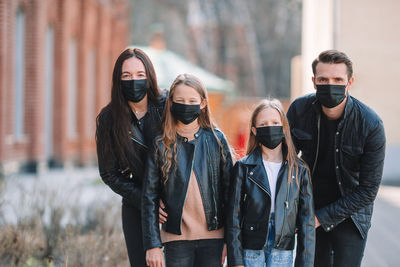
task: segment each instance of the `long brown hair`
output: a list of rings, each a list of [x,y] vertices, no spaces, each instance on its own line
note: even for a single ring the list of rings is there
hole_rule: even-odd
[[[289,171],[288,174],[288,184],[293,180],[291,178],[294,170],[295,173],[296,183],[298,183],[299,161],[303,161],[297,156],[296,150],[292,141],[289,124],[285,114],[284,110],[280,101],[276,99],[268,99],[262,101],[255,109],[252,114],[251,118],[250,131],[248,142],[247,150],[246,154],[248,155],[256,149],[262,145],[257,141],[252,130],[251,129],[252,127],[256,128],[256,120],[259,113],[265,109],[269,108],[273,108],[279,112],[283,130],[285,136],[283,142],[287,146],[287,150],[288,150],[286,159],[288,162]]]
[[[172,165],[172,161],[175,162],[175,168],[177,161],[177,120],[172,115],[170,110],[173,101],[173,97],[177,86],[183,84],[195,89],[199,94],[202,101],[206,100],[206,106],[201,110],[201,114],[197,117],[199,126],[212,131],[220,148],[221,155],[225,161],[225,158],[222,145],[215,132],[216,125],[212,119],[208,105],[208,94],[204,85],[198,78],[190,74],[179,74],[172,84],[170,88],[168,99],[166,102],[165,108],[163,114],[162,124],[163,134],[158,138],[157,142],[161,141],[163,145],[162,155],[165,160],[161,167],[162,173],[162,180],[166,183],[168,179],[168,174]]]
[[[143,151],[139,151],[132,146],[132,142],[129,135],[131,124],[131,119],[130,108],[122,93],[121,84],[122,66],[126,59],[133,57],[137,58],[144,64],[147,79],[149,86],[149,90],[147,94],[150,101],[157,104],[159,100],[160,91],[157,82],[155,71],[152,63],[148,56],[141,50],[137,48],[127,48],[120,54],[115,63],[112,76],[111,99],[109,103],[100,113],[97,118],[96,137],[96,142],[101,149],[97,150],[104,156],[111,156],[111,147],[122,169],[136,165],[143,164],[143,159],[139,154]],[[100,125],[100,119],[106,125]]]

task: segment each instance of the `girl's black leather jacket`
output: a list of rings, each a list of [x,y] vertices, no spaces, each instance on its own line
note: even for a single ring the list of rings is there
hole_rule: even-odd
[[[261,250],[266,243],[268,231],[268,223],[270,218],[271,198],[267,175],[263,165],[261,148],[257,149],[237,162],[233,168],[232,173],[230,194],[227,219],[226,236],[228,248],[228,260],[229,266],[243,265],[243,249]],[[312,187],[310,183],[309,171],[305,163],[299,161],[298,184],[296,181],[294,172],[288,183],[288,162],[284,161],[278,175],[275,198],[275,209],[274,213],[275,225],[275,237],[274,248],[293,251],[297,232],[297,248],[295,266],[313,266],[315,242],[315,224],[312,191]],[[284,150],[284,159],[286,154]]]
[[[162,225],[164,230],[177,235],[181,234],[181,224],[183,208],[185,202],[189,180],[193,169],[199,186],[206,218],[208,230],[215,230],[224,226],[225,222],[225,208],[228,197],[229,179],[229,175],[232,164],[232,160],[229,147],[225,137],[219,130],[214,130],[219,140],[223,146],[223,158],[216,138],[210,129],[201,129],[194,135],[195,139],[190,141],[186,138],[178,136],[177,143],[177,164],[172,164],[166,184],[161,179],[161,167],[165,160],[162,154],[163,145],[161,141],[156,141],[154,149],[155,153],[149,153],[146,177],[143,185],[142,210],[143,241],[145,250],[156,247],[162,247],[160,238],[159,217],[158,211],[160,197],[165,205],[165,210],[168,215],[167,222]]]

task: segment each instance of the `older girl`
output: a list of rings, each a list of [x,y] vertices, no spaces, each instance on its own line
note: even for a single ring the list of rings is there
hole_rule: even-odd
[[[142,201],[142,218],[144,245],[147,263],[150,267],[164,266],[164,258],[160,249],[164,244],[165,262],[168,267],[202,266],[213,267],[221,266],[224,259],[224,239],[225,211],[229,181],[229,173],[232,163],[229,146],[222,132],[217,130],[211,119],[208,103],[207,92],[201,81],[192,75],[184,74],[178,76],[172,84],[163,117],[163,134],[156,140],[154,157],[150,154]],[[166,222],[159,229],[159,202],[160,198],[165,206],[164,211],[168,214]]]

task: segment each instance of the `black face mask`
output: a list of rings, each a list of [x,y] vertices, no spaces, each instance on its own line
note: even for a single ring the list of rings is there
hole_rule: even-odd
[[[195,120],[201,113],[200,104],[196,105],[189,105],[172,102],[172,106],[171,106],[170,110],[174,118],[180,121],[185,124],[189,124]]]
[[[317,98],[322,105],[328,108],[332,108],[337,106],[344,101],[345,97],[346,99],[345,89],[347,85],[337,85],[325,84],[323,85],[316,85],[317,90],[316,95]]]
[[[139,102],[144,98],[147,93],[149,87],[148,84],[147,79],[143,79],[139,80],[121,80],[121,86],[122,92],[124,96],[127,101],[135,102],[135,103]]]
[[[282,126],[268,126],[264,127],[257,127],[256,130],[256,140],[266,147],[270,149],[274,149],[275,148],[281,143],[285,136],[284,135]]]

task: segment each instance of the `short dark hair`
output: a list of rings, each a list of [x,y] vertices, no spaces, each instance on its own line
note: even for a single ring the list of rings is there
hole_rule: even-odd
[[[331,64],[338,64],[343,63],[347,66],[347,71],[348,79],[350,79],[353,75],[352,61],[349,58],[344,52],[342,52],[335,50],[328,50],[321,52],[315,60],[314,60],[312,64],[312,68],[314,76],[315,76],[316,71],[316,67],[319,62]]]

